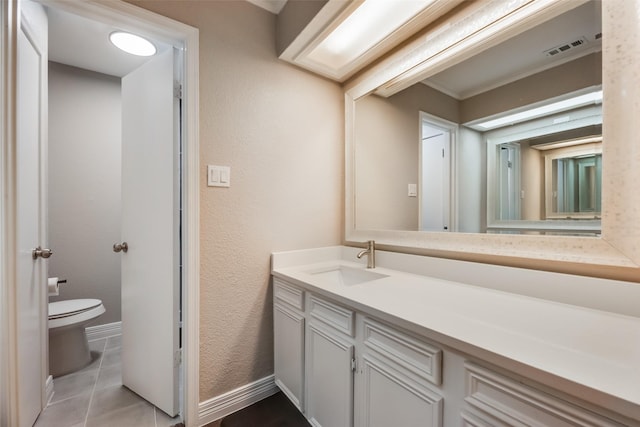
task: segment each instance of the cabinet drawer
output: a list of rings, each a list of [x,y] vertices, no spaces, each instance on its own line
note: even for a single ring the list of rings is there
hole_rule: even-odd
[[[304,292],[300,289],[294,287],[279,279],[274,278],[274,297],[275,301],[283,302],[301,311],[304,311]]]
[[[436,385],[440,385],[442,380],[442,350],[415,338],[396,329],[382,324],[370,318],[365,317],[363,321],[363,340],[368,350],[383,356],[405,370]]]
[[[495,421],[491,425],[510,426],[589,427],[621,427],[623,426],[586,409],[537,389],[472,363],[466,363],[465,368],[467,380],[467,391],[465,401],[470,405]]]
[[[349,336],[353,337],[355,332],[354,323],[354,312],[350,310],[312,295],[309,297],[309,303],[310,315],[314,318],[335,329]]]

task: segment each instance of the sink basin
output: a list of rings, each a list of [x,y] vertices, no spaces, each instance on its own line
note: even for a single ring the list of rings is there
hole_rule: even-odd
[[[345,286],[350,286],[372,281],[383,278],[388,277],[387,275],[362,268],[356,268],[344,266],[336,266],[330,268],[319,270],[309,271],[308,273],[314,277],[329,280]]]

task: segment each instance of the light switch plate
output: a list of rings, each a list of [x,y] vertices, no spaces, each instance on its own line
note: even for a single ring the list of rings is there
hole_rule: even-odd
[[[408,184],[408,196],[411,197],[417,197],[417,184],[410,184],[412,183]]]
[[[207,165],[207,185],[211,187],[230,187],[230,167],[225,166]]]

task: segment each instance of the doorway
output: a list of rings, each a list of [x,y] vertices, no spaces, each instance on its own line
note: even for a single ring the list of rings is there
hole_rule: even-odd
[[[181,52],[173,46],[148,38],[155,47],[155,55],[134,57],[135,63],[118,71],[106,70],[116,78],[118,98],[115,106],[94,88],[100,84],[96,72],[90,78],[67,72],[63,90],[49,91],[52,121],[48,151],[56,155],[64,141],[79,141],[63,155],[67,165],[52,162],[49,175],[51,184],[50,204],[57,209],[49,209],[51,242],[59,256],[50,259],[50,267],[57,267],[50,276],[78,274],[80,283],[68,283],[62,290],[63,299],[104,297],[107,318],[113,311],[121,325],[121,384],[115,387],[117,392],[125,386],[174,418],[179,412],[180,344],[180,253],[181,171],[180,98],[173,88],[182,84],[175,65],[181,63]],[[98,60],[85,61],[87,57],[112,57],[108,65],[132,60],[132,55],[104,43],[92,43],[93,39],[107,40],[119,28],[47,6],[49,61],[63,61],[69,65],[81,65],[99,72],[104,68]],[[66,34],[84,33],[87,46],[74,44],[74,51],[66,55]],[[99,140],[89,155],[80,156],[93,140]],[[68,222],[65,217],[72,217],[72,221],[61,234],[56,226]],[[112,260],[113,278],[102,267]],[[128,241],[128,250],[115,253],[112,247],[123,246]],[[108,147],[114,147],[114,161],[108,162]],[[96,290],[90,286],[101,278],[107,278]],[[67,175],[66,185],[56,185],[61,175]],[[60,215],[58,199],[67,200]],[[58,77],[51,82],[52,88],[61,86]],[[72,110],[64,118],[63,110]],[[107,224],[113,224],[113,230],[107,230]],[[89,122],[89,132],[82,132]],[[111,191],[116,197],[107,198]],[[81,229],[89,222],[89,229]]]
[[[185,52],[185,59],[180,68],[184,76],[183,82],[182,117],[180,133],[184,142],[183,151],[175,156],[176,164],[182,164],[182,190],[177,197],[182,201],[182,244],[176,251],[182,260],[182,270],[178,272],[183,284],[182,294],[177,296],[177,302],[182,296],[183,306],[183,339],[184,357],[177,353],[170,355],[172,361],[185,360],[184,405],[183,412],[187,425],[195,425],[197,421],[197,322],[198,242],[197,123],[197,69],[198,33],[195,29],[122,2],[107,2],[103,4],[91,4],[87,2],[58,2],[54,0],[45,0],[41,2],[48,6],[57,7],[95,19],[100,18],[130,30],[143,29],[147,36],[156,36],[179,46]],[[1,424],[15,425],[17,420],[22,418],[21,409],[22,399],[18,398],[16,391],[32,383],[34,378],[13,373],[19,365],[19,355],[2,359],[2,376],[11,380],[3,383]],[[15,297],[15,290],[21,283],[11,283],[3,274],[2,294],[10,297],[2,300],[0,313],[8,315],[10,321],[2,324],[2,343],[19,343],[22,337],[12,317],[20,315],[20,309],[13,311],[6,309],[15,304],[11,299]],[[3,48],[8,47],[7,54],[2,57],[2,75],[20,75],[16,71],[18,65],[11,54],[14,45],[7,42],[5,29],[15,28],[20,19],[17,10],[25,2],[13,0],[7,8],[3,3]],[[3,171],[7,171],[7,180],[3,180],[3,190],[9,187],[7,203],[2,204],[3,227],[15,228],[16,218],[10,214],[15,208],[15,190],[10,187],[15,180],[16,171],[12,166],[12,157],[2,156]],[[18,101],[19,93],[17,97],[7,96],[8,109],[2,111],[3,128],[7,130],[2,139],[2,152],[11,153],[15,148],[15,139],[9,137],[17,128],[17,119],[7,114]],[[9,241],[2,255],[3,265],[13,269],[17,262],[17,255],[13,242]],[[3,88],[13,95],[11,80],[3,80]],[[36,376],[35,383],[45,392],[45,379]],[[170,93],[174,94],[174,87],[171,81]],[[17,162],[18,172],[24,166]],[[46,344],[46,328],[43,335]]]

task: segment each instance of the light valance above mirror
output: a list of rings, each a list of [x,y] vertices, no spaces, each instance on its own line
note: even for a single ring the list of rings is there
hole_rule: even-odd
[[[600,9],[600,2],[584,1],[525,0],[510,2],[474,2],[460,6],[346,85],[346,241],[353,244],[372,239],[393,250],[629,280],[640,281],[640,229],[640,198],[628,185],[640,178],[637,166],[639,141],[632,114],[640,112],[639,104],[627,94],[638,90],[640,80],[628,70],[640,64],[634,16],[634,5],[626,2],[602,2],[602,27],[588,33],[582,33],[549,47],[547,55],[572,49],[579,54],[553,68],[518,76],[506,84],[497,85],[479,94],[465,87],[458,94],[443,89],[447,82],[447,71],[513,41],[536,26],[548,25],[560,16]],[[480,142],[461,144],[463,132],[472,133],[480,118],[492,119],[501,112],[535,108],[543,93],[555,93],[562,84],[562,93],[576,95],[605,86],[603,106],[598,100],[546,116],[545,130],[536,134],[509,124],[509,129],[481,132]],[[421,170],[441,172],[435,165],[419,165],[420,151],[434,149],[417,141],[433,140],[448,132],[459,139],[448,154],[445,145],[437,152],[452,156],[452,171],[443,173],[451,179],[451,213],[442,222],[443,231],[433,232],[422,222],[420,212],[430,208],[415,197],[430,181],[422,179]],[[521,149],[518,159],[535,172],[536,186],[495,182],[500,175],[488,173],[489,163],[503,157],[506,173],[516,164],[506,156]],[[388,129],[381,125],[383,117],[399,116],[402,109],[412,108],[411,119]],[[517,208],[529,214],[514,225],[502,220],[498,212]],[[517,189],[503,206],[488,194],[510,186]],[[574,82],[561,83],[559,69],[582,67]],[[632,31],[634,48],[616,52],[615,45]],[[459,161],[462,155],[488,159],[474,169]],[[514,97],[512,89],[520,81],[529,85],[529,94]],[[378,118],[370,123],[358,115],[365,110]],[[489,112],[478,113],[479,105],[490,106]],[[410,133],[411,147],[401,135]],[[373,213],[367,218],[362,216],[363,211]],[[585,138],[599,138],[596,144]],[[594,72],[583,72],[588,65]],[[383,139],[394,143],[384,146]]]

